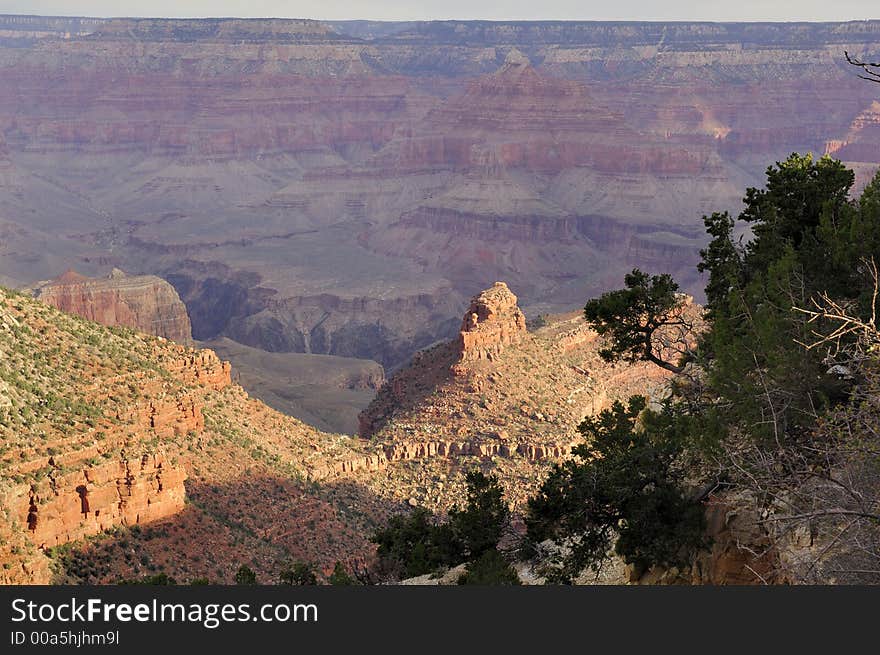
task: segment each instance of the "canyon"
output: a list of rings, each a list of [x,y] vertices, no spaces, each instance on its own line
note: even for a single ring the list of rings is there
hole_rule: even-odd
[[[361,414],[361,438],[325,432],[273,410],[234,383],[232,367],[213,352],[123,328],[109,328],[62,311],[27,295],[0,289],[0,496],[5,511],[0,516],[0,583],[110,583],[164,572],[180,582],[205,579],[230,583],[240,562],[252,567],[262,583],[274,582],[292,558],[308,562],[326,577],[338,561],[349,571],[374,576],[376,551],[368,536],[391,517],[419,504],[441,515],[462,500],[466,473],[477,468],[498,473],[513,511],[519,514],[551,466],[570,457],[578,422],[637,392],[658,399],[668,393],[670,373],[648,364],[613,365],[598,356],[604,341],[577,315],[548,316],[541,326],[528,328],[511,288],[500,281],[474,297],[465,309],[458,337],[425,350],[382,384],[374,401]],[[757,564],[739,542],[751,524],[734,522],[721,501],[706,506],[718,544],[677,582],[756,582],[749,568]],[[649,571],[639,582],[670,582],[669,575]],[[700,307],[689,303],[687,311],[699,315]]]
[[[367,405],[384,380],[384,369],[372,360],[290,352],[271,352],[246,346],[226,337],[199,344],[212,348],[235,365],[236,380],[255,396],[277,409],[324,430],[353,433],[357,430],[357,413]],[[70,270],[53,280],[42,282],[22,289],[40,300],[61,310],[110,327],[123,327],[171,340],[186,345],[194,344],[187,309],[175,290],[167,281],[152,275],[130,276],[115,267],[106,278],[89,278]]]
[[[746,186],[759,183],[765,167],[794,151],[833,154],[855,168],[863,185],[878,168],[876,88],[857,79],[842,51],[870,57],[880,44],[880,22],[793,24],[623,23],[486,23],[457,21],[397,24],[282,20],[115,20],[0,16],[0,282],[21,288],[70,270],[105,278],[115,266],[135,275],[158,275],[172,284],[188,309],[195,340],[229,339],[260,350],[372,359],[393,373],[416,351],[457,335],[461,308],[469,297],[501,278],[516,289],[526,316],[574,309],[599,292],[619,285],[624,272],[635,266],[674,274],[687,292],[700,299],[703,283],[692,267],[705,241],[700,216],[715,210],[737,210]]]
[[[182,581],[232,582],[239,563],[253,568],[260,582],[274,582],[290,561],[307,561],[325,577],[338,563],[352,573],[369,573],[378,562],[370,535],[389,518],[421,505],[440,517],[463,499],[467,471],[496,472],[517,518],[551,467],[569,457],[582,420],[638,393],[655,403],[669,393],[670,373],[646,363],[612,364],[599,355],[606,344],[577,311],[589,297],[617,286],[632,267],[673,274],[685,292],[689,320],[700,323],[703,281],[694,268],[705,241],[702,214],[739,209],[746,186],[761,184],[764,168],[795,150],[843,159],[863,187],[880,168],[880,107],[875,86],[860,81],[842,51],[871,58],[880,45],[880,21],[810,24],[373,22],[50,18],[0,15],[0,506],[0,583],[109,583],[165,572]],[[755,518],[729,510],[728,498],[710,494],[704,502],[714,546],[686,571],[626,571],[629,582],[748,583],[768,580],[777,552],[752,553],[766,538]]]

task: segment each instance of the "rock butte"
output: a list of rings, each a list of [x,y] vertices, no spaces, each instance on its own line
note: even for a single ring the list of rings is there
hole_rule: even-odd
[[[492,360],[507,345],[517,343],[526,332],[526,321],[524,315],[517,305],[517,299],[504,282],[496,282],[493,286],[474,297],[464,317],[459,335],[459,343],[461,350],[461,358],[464,362],[483,359]]]

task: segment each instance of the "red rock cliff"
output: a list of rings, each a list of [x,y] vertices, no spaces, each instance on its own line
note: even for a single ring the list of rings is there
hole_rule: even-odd
[[[6,447],[0,467],[0,505],[5,511],[0,517],[0,584],[49,583],[52,576],[44,550],[116,527],[144,524],[172,516],[184,509],[186,470],[183,463],[185,446],[206,428],[202,410],[207,395],[231,385],[230,366],[208,350],[192,350],[176,345],[148,340],[154,349],[152,353],[157,369],[141,368],[111,375],[108,371],[79,388],[76,396],[101,411],[84,424],[69,416],[64,429],[25,433],[19,439],[0,429],[0,440]],[[12,314],[0,314],[0,327],[19,328],[24,323]],[[81,365],[83,355],[76,343],[69,343],[68,360]],[[0,408],[4,397],[21,392],[0,382]],[[100,370],[96,360],[83,368],[93,373]],[[145,339],[142,335],[128,337],[132,342]],[[33,315],[25,315],[29,322],[38,325]],[[65,333],[49,331],[56,339]]]
[[[34,293],[37,298],[62,310],[108,326],[123,326],[186,344],[192,340],[190,320],[186,308],[174,288],[167,281],[155,276],[130,276],[116,269],[105,279],[84,277],[71,271],[38,288]]]

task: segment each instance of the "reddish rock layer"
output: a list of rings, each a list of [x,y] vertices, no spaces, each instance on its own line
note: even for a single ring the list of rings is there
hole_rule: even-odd
[[[4,506],[11,510],[14,521],[26,524],[29,537],[38,548],[52,547],[103,531],[114,526],[143,524],[173,515],[184,508],[184,482],[186,474],[182,467],[173,464],[162,454],[146,454],[134,459],[116,458],[104,463],[65,473],[53,469],[42,483],[29,485],[15,489],[4,498]]]
[[[0,139],[7,142],[8,158],[0,157],[0,275],[21,285],[71,266],[90,272],[136,260],[144,270],[161,271],[185,297],[197,339],[225,336],[266,350],[352,355],[398,368],[418,349],[452,335],[459,300],[500,278],[515,286],[526,309],[563,312],[612,287],[634,266],[673,273],[686,291],[699,294],[704,284],[693,271],[705,236],[699,216],[739,206],[745,187],[760,183],[766,166],[792,152],[821,152],[828,142],[866,174],[877,167],[875,136],[847,134],[876,99],[875,86],[860,80],[842,58],[844,48],[861,57],[876,50],[880,23],[760,25],[444,22],[370,28],[296,21],[108,21],[0,16]]]
[[[62,310],[108,326],[123,326],[188,344],[192,339],[191,327],[186,308],[174,288],[167,282],[155,276],[129,276],[115,269],[112,274],[104,279],[88,278],[69,271],[60,277],[37,288],[34,295],[39,299]]]
[[[473,298],[463,320],[459,336],[462,362],[486,359],[491,361],[506,345],[517,343],[526,331],[525,316],[517,305],[517,299],[504,282],[496,282],[493,286]]]

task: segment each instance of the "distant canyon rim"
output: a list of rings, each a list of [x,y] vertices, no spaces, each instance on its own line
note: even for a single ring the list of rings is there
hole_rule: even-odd
[[[880,20],[842,23],[697,23],[459,22],[387,23],[366,21],[95,19],[0,16],[0,283],[21,288],[69,271],[105,277],[113,268],[166,279],[186,305],[195,340],[227,339],[270,352],[319,354],[373,360],[395,371],[418,349],[455,335],[470,296],[502,279],[515,291],[527,316],[576,309],[589,297],[613,287],[631,267],[672,274],[699,300],[703,284],[694,267],[704,240],[701,216],[716,210],[738,210],[746,186],[760,185],[765,167],[795,151],[833,155],[855,168],[861,185],[880,165],[880,106],[876,86],[859,81],[842,52],[873,55],[880,51]]]

